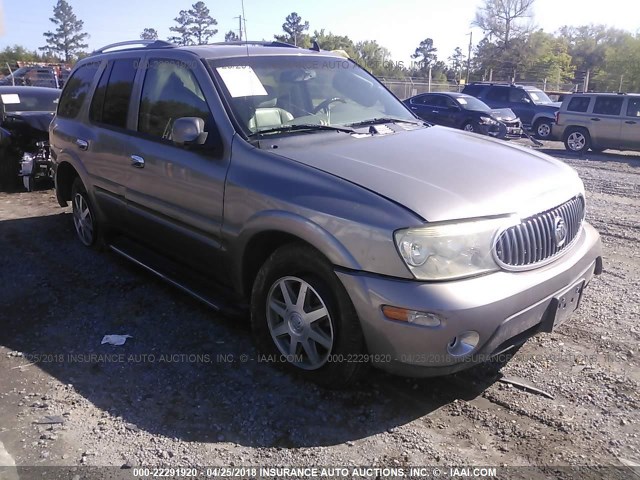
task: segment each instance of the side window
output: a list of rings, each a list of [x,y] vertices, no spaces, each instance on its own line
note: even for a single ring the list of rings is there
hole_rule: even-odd
[[[630,97],[628,101],[628,105],[626,115],[630,117],[640,117],[640,98],[632,98]]]
[[[422,99],[422,104],[429,106],[438,106],[438,100],[436,96],[432,95],[425,95]]]
[[[607,96],[600,96],[596,98],[596,99],[593,111],[594,114],[612,115],[619,115],[624,98],[620,96],[619,97]]]
[[[509,87],[491,87],[486,97],[488,100],[493,101],[508,102],[509,98]]]
[[[139,59],[128,58],[117,60],[110,62],[109,66],[105,69],[96,89],[90,109],[90,119],[94,122],[113,126],[121,128],[126,128],[128,110]]]
[[[509,91],[509,100],[510,102],[519,103],[526,103],[525,99],[529,99],[524,89],[518,88],[510,88]]]
[[[138,122],[138,131],[160,138],[170,140],[171,129],[174,120],[181,117],[201,117],[205,122],[205,131],[209,131],[213,119],[201,90],[193,73],[183,64],[174,60],[158,60],[150,60],[146,73],[142,91]]]
[[[99,63],[88,63],[78,68],[67,81],[60,100],[57,113],[58,116],[66,118],[75,118],[79,113],[91,86],[94,77],[98,69]]]
[[[578,112],[587,112],[588,106],[589,106],[591,97],[573,97],[569,102],[567,107],[567,111]]]
[[[464,88],[464,93],[469,94],[467,95],[477,96],[479,95],[482,89],[482,85],[470,85]]]

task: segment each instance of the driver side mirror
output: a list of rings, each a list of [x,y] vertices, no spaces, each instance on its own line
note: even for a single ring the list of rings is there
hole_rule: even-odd
[[[207,139],[208,133],[204,131],[204,119],[197,117],[182,117],[175,120],[172,126],[171,133],[171,138],[174,143],[179,146],[194,145],[203,145]]]

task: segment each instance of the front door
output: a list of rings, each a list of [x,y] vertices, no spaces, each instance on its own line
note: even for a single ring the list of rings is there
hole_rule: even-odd
[[[590,121],[590,126],[589,131],[593,145],[602,148],[620,148],[621,142],[621,133],[623,121],[620,115],[622,106],[624,100],[623,96],[604,95],[596,97],[592,112],[593,116],[588,117]]]
[[[219,270],[220,239],[223,211],[224,184],[228,165],[228,155],[213,148],[217,137],[214,119],[200,85],[209,79],[201,64],[195,62],[190,66],[177,60],[156,58],[148,61],[141,89],[137,115],[137,135],[132,138],[128,150],[130,164],[126,189],[127,213],[131,231],[147,244],[176,259],[185,260],[196,268],[222,278],[225,274]],[[180,117],[201,117],[210,136],[203,146],[178,146],[170,139],[173,122]]]
[[[621,148],[624,150],[640,150],[640,97],[628,97],[628,101],[621,127]]]

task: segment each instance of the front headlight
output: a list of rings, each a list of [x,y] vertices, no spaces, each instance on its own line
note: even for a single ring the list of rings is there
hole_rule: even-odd
[[[395,232],[395,241],[400,254],[416,279],[425,280],[447,280],[460,278],[497,270],[498,266],[494,260],[493,253],[494,241],[498,232],[520,222],[516,215],[494,218],[473,220],[454,223],[441,223],[427,224],[421,227],[399,230]]]
[[[497,121],[492,118],[486,116],[482,116],[480,117],[481,123],[489,125],[496,125],[500,122]]]

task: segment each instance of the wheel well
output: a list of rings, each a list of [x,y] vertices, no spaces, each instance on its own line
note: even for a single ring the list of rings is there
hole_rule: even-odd
[[[247,244],[243,254],[242,265],[242,287],[244,295],[250,295],[253,284],[259,270],[272,253],[283,245],[297,243],[308,245],[310,244],[296,236],[284,232],[276,231],[267,231],[255,235]]]
[[[574,131],[578,130],[581,131],[586,134],[587,138],[591,139],[590,138],[590,135],[588,130],[586,127],[578,125],[570,125],[565,128],[564,133],[564,140],[566,140],[570,134]]]
[[[71,191],[73,182],[76,177],[79,176],[78,173],[71,164],[64,162],[57,166],[56,179],[56,183],[57,195],[59,202],[66,202],[71,200]]]

